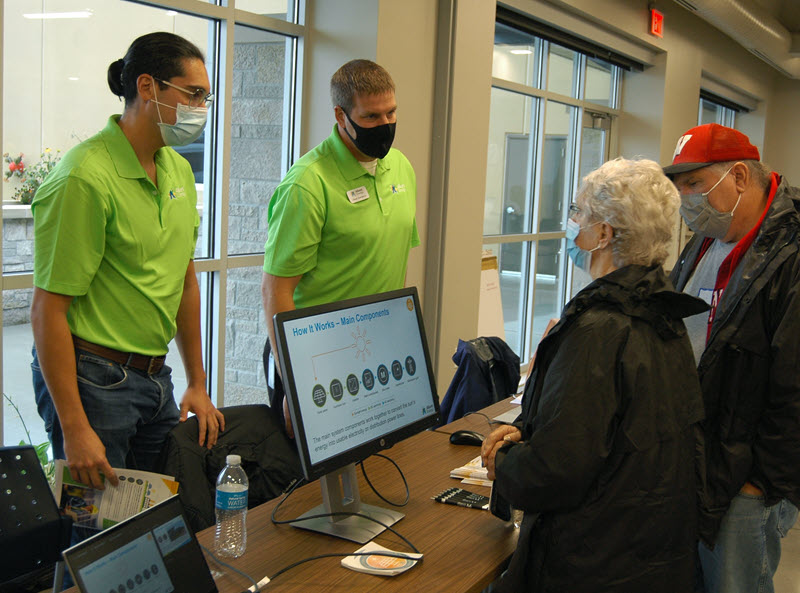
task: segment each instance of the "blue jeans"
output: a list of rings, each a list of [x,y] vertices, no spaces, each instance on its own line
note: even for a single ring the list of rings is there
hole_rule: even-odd
[[[75,349],[79,394],[89,422],[105,447],[107,460],[112,467],[153,471],[161,450],[169,432],[179,421],[180,412],[174,400],[170,366],[164,365],[158,373],[151,375],[125,366],[92,353]],[[33,353],[32,370],[34,391],[39,414],[43,420],[56,458],[64,459],[63,435],[56,411],[39,366],[38,357],[34,346]]]
[[[785,499],[770,507],[765,507],[763,497],[740,493],[733,500],[725,516],[713,550],[709,550],[704,544],[699,543],[699,555],[702,566],[705,593],[774,593],[773,577],[778,567],[781,554],[781,540],[797,520],[798,510],[792,503]]]

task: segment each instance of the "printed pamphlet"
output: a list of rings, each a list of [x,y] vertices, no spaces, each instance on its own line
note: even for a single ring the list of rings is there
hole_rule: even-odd
[[[347,556],[341,560],[342,566],[358,572],[383,576],[394,576],[406,571],[416,565],[418,560],[424,555],[420,553],[401,553],[408,558],[381,555],[381,552],[393,554],[401,554],[373,542],[369,542],[357,550],[355,555]],[[371,552],[371,554],[361,554]]]
[[[464,484],[487,486],[491,486],[492,482],[488,478],[488,472],[486,468],[482,467],[481,462],[481,457],[479,455],[463,466],[451,470],[450,475],[451,478],[461,479]]]
[[[178,493],[178,484],[173,477],[155,473],[119,468],[113,468],[119,480],[119,486],[113,486],[103,477],[105,484],[105,490],[96,489],[72,479],[69,468],[64,460],[56,460],[54,495],[62,513],[71,516],[75,525],[100,530],[107,528]]]

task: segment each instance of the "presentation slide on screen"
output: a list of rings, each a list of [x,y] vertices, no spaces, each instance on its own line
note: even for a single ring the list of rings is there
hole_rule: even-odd
[[[408,296],[383,302],[285,322],[286,340],[312,463],[317,463],[409,424],[435,411],[413,299]]]
[[[98,560],[80,571],[81,576],[88,592],[95,593],[117,592],[122,593],[134,590],[143,593],[170,593],[174,590],[152,531],[140,537]]]

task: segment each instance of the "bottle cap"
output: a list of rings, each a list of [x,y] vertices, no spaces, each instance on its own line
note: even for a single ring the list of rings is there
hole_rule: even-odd
[[[228,455],[227,454],[226,461],[227,465],[241,465],[241,459],[240,455],[232,454]]]

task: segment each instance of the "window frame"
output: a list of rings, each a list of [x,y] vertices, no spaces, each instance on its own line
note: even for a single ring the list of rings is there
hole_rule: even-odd
[[[530,119],[532,123],[527,133],[535,136],[532,140],[533,151],[529,156],[533,168],[532,191],[525,198],[530,200],[525,209],[531,219],[530,232],[510,234],[483,234],[482,241],[483,246],[524,243],[522,269],[528,271],[526,280],[519,288],[525,299],[520,301],[521,362],[524,370],[541,336],[533,335],[533,318],[536,296],[537,251],[541,241],[561,240],[560,283],[557,287],[558,305],[562,309],[576,288],[573,267],[564,253],[565,230],[539,232],[538,227],[543,168],[542,163],[546,110],[551,101],[576,108],[575,117],[571,117],[570,144],[569,191],[561,204],[565,225],[569,204],[580,184],[580,168],[582,132],[586,116],[595,119],[606,132],[604,154],[608,157],[617,143],[617,119],[621,111],[619,107],[622,90],[623,69],[613,64],[609,106],[585,100],[587,62],[590,56],[579,51],[576,66],[578,73],[575,82],[577,98],[546,90],[549,73],[548,58],[552,41],[534,36],[530,45],[537,48],[534,86],[496,77],[492,78],[491,88],[519,94],[530,99],[538,107],[538,116]]]

